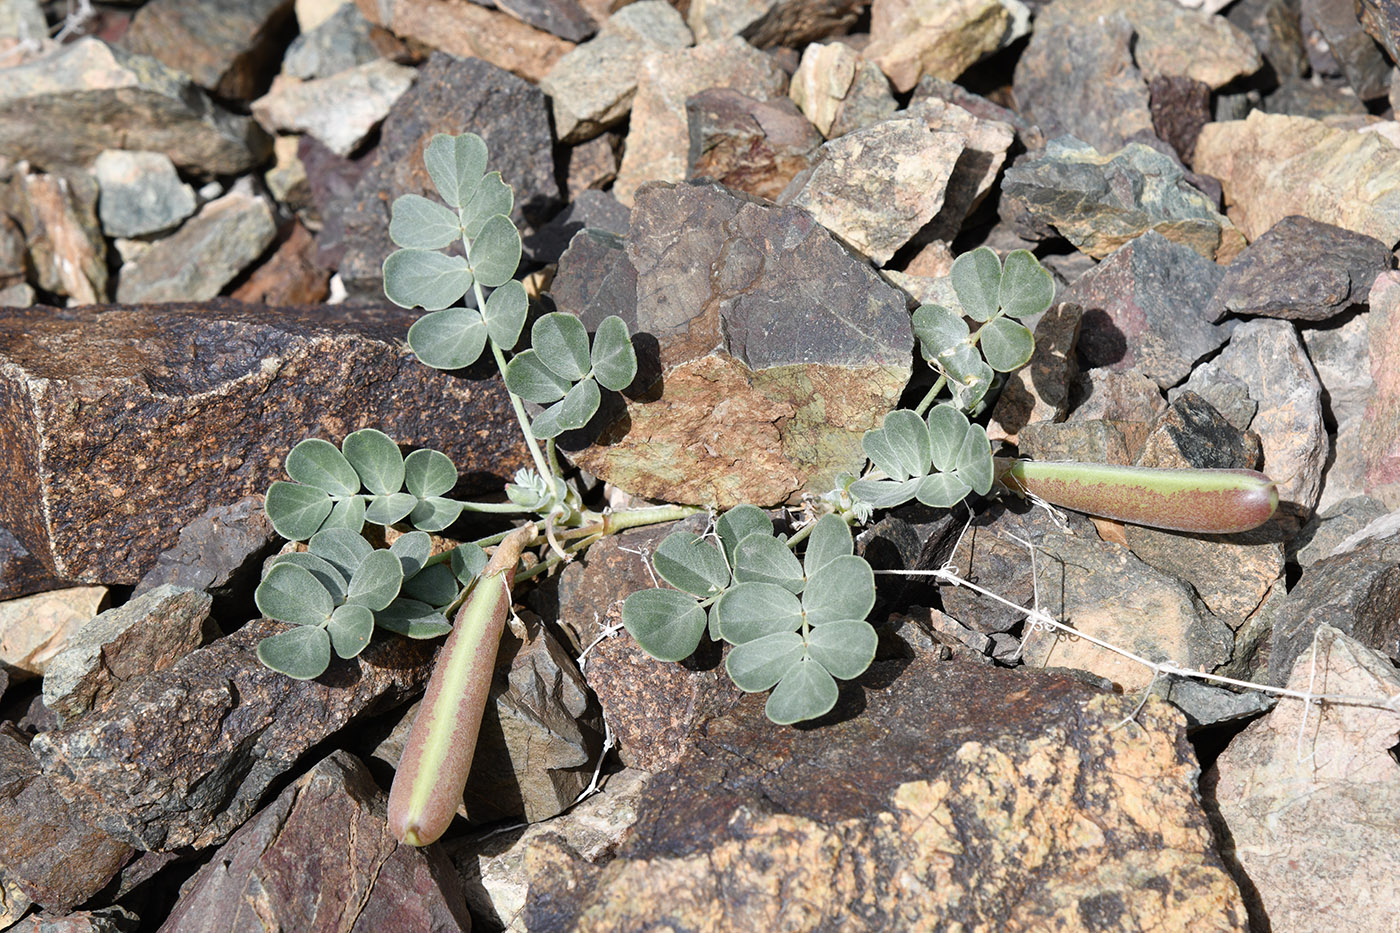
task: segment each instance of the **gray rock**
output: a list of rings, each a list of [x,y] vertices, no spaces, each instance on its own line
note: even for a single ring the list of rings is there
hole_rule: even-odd
[[[1281,80],[1303,76],[1308,68],[1301,29],[1299,4],[1294,0],[1242,0],[1232,4],[1225,14],[1227,20],[1247,34],[1254,43],[1263,58]],[[1219,119],[1236,118],[1223,116]]]
[[[392,708],[422,690],[431,668],[432,646],[399,638],[374,642],[353,661],[333,660],[327,672],[314,681],[296,681],[261,666],[255,655],[256,643],[286,626],[260,619],[229,636],[185,656],[172,667],[126,681],[103,708],[67,726],[35,737],[32,747],[45,772],[60,779],[63,797],[93,825],[143,849],[164,851],[221,844],[254,813],[267,790],[311,748],[359,719]]]
[[[8,515],[0,523],[0,599],[11,599],[58,588],[63,584],[44,563],[24,545],[9,527],[8,522],[22,523],[18,516]],[[22,531],[29,531],[28,522],[22,522],[25,526]]]
[[[623,395],[624,412],[606,412],[596,426],[607,442],[571,453],[574,463],[634,494],[680,502],[708,502],[726,508],[741,501],[767,505],[828,488],[837,472],[858,469],[864,458],[859,439],[894,402],[908,379],[913,339],[902,296],[849,254],[808,213],[739,197],[717,186],[652,184],[638,192],[625,253],[636,277],[635,309],[619,308],[622,296],[598,293],[591,284],[616,274],[619,285],[630,277],[617,272],[621,259],[599,255],[600,239],[589,240],[588,268],[574,273],[568,252],[561,260],[557,283],[594,300],[578,306],[555,300],[594,328],[605,308],[626,318],[635,334],[647,334],[656,344],[642,344],[643,374],[634,384],[640,394],[664,379],[662,395]],[[581,289],[567,283],[576,273],[588,284]]]
[[[1206,196],[1184,182],[1184,171],[1171,157],[1137,142],[1105,155],[1072,136],[1051,140],[1042,154],[1024,157],[1005,171],[999,212],[1020,234],[1040,240],[1057,233],[1094,258],[1102,259],[1129,241],[1153,230],[1209,259],[1232,257],[1243,245],[1243,237]]]
[[[6,0],[0,7],[0,36],[22,40],[39,40],[48,36],[47,22],[41,7],[37,0]]]
[[[1369,236],[1293,214],[1277,223],[1248,246],[1227,268],[1210,304],[1211,320],[1220,321],[1226,314],[1255,315],[1310,322],[1328,320],[1366,302],[1375,276],[1395,264],[1387,245]]]
[[[524,253],[535,262],[553,263],[558,261],[577,234],[586,229],[625,238],[630,226],[630,211],[607,192],[594,189],[585,189],[562,211],[533,235],[524,239],[523,245]]]
[[[214,506],[264,493],[271,481],[283,478],[282,458],[307,435],[340,437],[372,423],[406,446],[435,446],[449,455],[465,475],[500,480],[528,461],[505,391],[499,382],[450,377],[417,364],[402,339],[416,313],[391,307],[326,307],[275,308],[218,301],[212,304],[76,311],[41,308],[8,311],[0,317],[0,422],[12,426],[11,469],[0,472],[0,526],[5,526],[51,577],[134,584],[176,540],[179,529]]]
[[[1185,382],[1169,390],[1168,399],[1175,403],[1183,394],[1192,393],[1203,399],[1219,412],[1233,427],[1240,431],[1247,430],[1258,410],[1258,403],[1250,397],[1248,385],[1241,379],[1231,373],[1202,367],[1195,370]]]
[[[1351,550],[1323,558],[1308,567],[1280,609],[1271,632],[1267,665],[1268,683],[1284,686],[1296,662],[1309,651],[1319,625],[1329,625],[1392,658],[1400,657],[1400,531],[1384,537],[1370,538]]]
[[[597,24],[578,0],[494,0],[495,6],[526,24],[572,42],[582,42],[597,32]]]
[[[932,130],[924,121],[911,115],[893,118],[827,142],[821,148],[811,169],[796,178],[780,200],[784,204],[805,210],[859,254],[882,266],[937,214],[965,143],[959,134]]]
[[[760,101],[728,88],[712,88],[689,98],[686,103],[690,140],[687,179],[703,178],[713,180],[731,189],[775,201],[794,178],[811,166],[823,138],[788,98]]]
[[[1389,514],[1383,503],[1368,496],[1356,496],[1341,501],[1319,512],[1306,522],[1295,539],[1289,542],[1289,558],[1305,568],[1325,557],[1329,556],[1351,536],[1369,526],[1372,521]]]
[[[1026,150],[1041,149],[1045,144],[1045,138],[1040,129],[1020,113],[997,104],[983,96],[973,93],[951,80],[926,75],[921,78],[910,99],[910,109],[927,100],[939,100],[958,106],[982,120],[1004,123],[1013,128],[1018,140]]]
[[[545,97],[537,87],[480,59],[434,53],[420,71],[415,86],[397,100],[381,128],[379,144],[371,154],[352,193],[322,210],[323,218],[332,213],[343,226],[338,271],[350,295],[382,301],[382,263],[395,248],[388,236],[391,203],[403,193],[437,197],[422,163],[422,150],[433,134],[475,132],[487,142],[489,171],[498,171],[515,192],[511,215],[526,235],[556,211],[559,199]]]
[[[1253,718],[1273,708],[1278,701],[1276,697],[1256,691],[1237,692],[1184,677],[1173,677],[1154,687],[1152,693],[1171,703],[1186,714],[1188,732],[1204,728]]]
[[[17,221],[6,212],[0,215],[0,288],[9,288],[23,283],[30,269],[30,263],[24,231]]]
[[[1167,402],[1156,383],[1137,369],[1119,371],[1095,369],[1081,372],[1071,391],[1072,409],[1067,417],[1069,421],[1107,420],[1146,427],[1157,419],[1167,408]],[[1134,460],[1137,454],[1136,449],[1133,453]]]
[[[597,36],[561,57],[540,83],[540,88],[549,96],[554,118],[555,131],[560,142],[577,143],[593,137],[624,120],[630,111],[637,84],[637,67],[648,52],[658,49],[677,49],[689,46],[693,39],[680,14],[664,0],[640,0],[625,6],[607,19]]]
[[[272,143],[250,118],[223,111],[182,75],[155,60],[110,47],[96,38],[83,38],[31,63],[8,69],[0,96],[0,150],[13,158],[27,159],[39,166],[87,164],[119,137],[128,149],[165,152],[178,167],[209,174],[232,174],[244,171],[263,160]]]
[[[1088,368],[1106,368],[1116,371],[1139,370],[1165,389],[1185,379],[1197,361],[1219,349],[1229,337],[1231,328],[1210,323],[1204,314],[1223,271],[1188,247],[1173,242],[1155,231],[1149,231],[1127,243],[1079,279],[1068,291],[1065,300],[1082,306],[1084,314],[1077,347],[1082,365]]]
[[[358,758],[338,749],[313,767],[243,825],[181,889],[181,897],[161,929],[170,933],[194,933],[214,929],[238,929],[255,915],[261,923],[288,930],[339,929],[409,929],[431,933],[458,933],[472,929],[459,882],[446,854],[437,846],[418,848],[396,842],[387,826],[387,797]]]
[[[827,37],[847,33],[859,17],[863,5],[857,0],[691,0],[686,19],[698,42],[737,37],[743,38],[756,48],[767,49],[776,46],[802,48],[810,43]]]
[[[104,232],[109,236],[130,238],[163,232],[176,226],[196,211],[194,190],[180,179],[171,160],[161,152],[135,152],[120,150],[104,150],[95,160],[93,170],[100,188],[98,211]]]
[[[216,297],[230,281],[251,264],[272,244],[276,235],[276,225],[269,201],[245,178],[236,183],[228,193],[206,205],[175,233],[154,243],[134,260],[123,264],[117,286],[117,300],[123,303],[139,303],[188,300],[197,301]]]
[[[1259,408],[1249,427],[1262,439],[1264,457],[1262,469],[1275,478],[1279,485],[1280,501],[1307,515],[1316,507],[1330,444],[1322,416],[1321,385],[1293,326],[1289,322],[1261,318],[1242,323],[1232,334],[1230,342],[1218,357],[1203,366],[1207,372],[1202,378],[1209,384],[1214,373],[1227,373],[1244,384]]]
[[[37,301],[37,296],[33,288],[26,283],[16,283],[0,288],[0,308],[9,307],[30,307]]]
[[[215,505],[182,527],[177,542],[159,554],[153,567],[139,581],[132,595],[136,597],[167,584],[202,591],[224,600],[233,600],[244,585],[257,578],[262,558],[268,556],[280,540],[263,510],[263,499],[258,496],[247,496],[226,505]]]
[[[101,705],[126,681],[171,666],[219,633],[210,615],[212,599],[202,592],[165,585],[100,614],[78,630],[48,664],[43,683],[43,704],[57,715],[60,724],[71,721]]]
[[[1322,119],[1342,117],[1366,117],[1369,112],[1364,104],[1350,87],[1330,83],[1318,85],[1305,78],[1290,78],[1263,99],[1260,106],[1265,112]]]
[[[790,98],[823,136],[832,139],[890,118],[898,108],[887,79],[873,63],[866,61],[850,46],[840,41],[827,44],[813,43],[805,48],[789,89]]]
[[[1018,450],[1020,455],[1031,459],[1052,461],[1059,460],[1130,465],[1140,447],[1147,426],[1099,419],[1077,419],[1062,423],[1050,422],[1035,422],[1023,426],[1018,433]]]
[[[339,5],[329,18],[297,37],[288,48],[282,62],[282,73],[288,76],[303,79],[322,78],[378,59],[381,55],[370,38],[371,25],[359,11],[355,4],[347,2]]]
[[[338,155],[346,156],[358,148],[412,84],[417,73],[414,69],[382,58],[339,71],[327,77],[304,80],[279,75],[269,92],[252,103],[252,112],[260,124],[270,132],[301,132],[313,135]]]
[[[256,96],[265,87],[266,73],[275,67],[294,15],[290,0],[150,0],[137,11],[121,40],[125,49],[157,59],[167,66],[190,76],[201,87],[219,97],[246,100]]]
[[[1359,98],[1367,101],[1386,97],[1391,68],[1377,44],[1364,28],[1358,17],[1358,4],[1352,0],[1300,0],[1302,12],[1322,35],[1328,49]]]

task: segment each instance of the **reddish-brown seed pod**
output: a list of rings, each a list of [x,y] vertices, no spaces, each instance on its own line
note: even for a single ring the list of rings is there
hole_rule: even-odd
[[[1223,534],[1248,531],[1268,521],[1278,506],[1278,491],[1270,477],[1253,470],[1171,469],[1068,462],[1049,462],[1017,460],[1002,475],[1002,483],[1016,492],[1033,494],[1049,503],[1093,515],[1157,528],[1196,533]]]

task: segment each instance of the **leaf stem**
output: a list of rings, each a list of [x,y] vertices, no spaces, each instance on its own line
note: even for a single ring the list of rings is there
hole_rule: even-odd
[[[926,395],[915,408],[915,412],[922,417],[926,414],[939,392],[944,388],[947,383],[947,376],[941,373]]]

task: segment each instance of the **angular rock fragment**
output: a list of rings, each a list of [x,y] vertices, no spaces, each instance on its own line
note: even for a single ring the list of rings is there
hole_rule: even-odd
[[[282,62],[282,75],[300,79],[324,78],[344,70],[376,60],[381,56],[371,38],[371,25],[352,1],[337,4],[334,12],[325,20],[309,28],[302,22],[302,32],[287,49]]]
[[[862,256],[879,265],[883,265],[936,215],[943,204],[945,191],[965,144],[959,134],[931,129],[924,120],[912,115],[889,119],[823,144],[810,170],[797,178],[781,200],[784,205],[803,209]]]
[[[898,108],[887,80],[877,66],[863,58],[850,46],[840,42],[826,44],[812,43],[804,49],[798,68],[791,81],[789,97],[824,137],[832,139],[877,123],[891,116]]]
[[[877,65],[900,93],[910,91],[924,75],[953,80],[978,61],[1025,33],[1025,17],[1019,24],[1010,4],[994,0],[878,0],[871,6],[871,40],[863,51],[863,56]]]
[[[689,134],[684,102],[692,95],[712,87],[727,87],[761,100],[782,96],[787,90],[787,77],[772,59],[737,37],[705,43],[689,49],[651,51],[641,60],[636,73],[637,85],[624,155],[612,193],[625,205],[631,206],[639,186],[649,180],[677,182],[684,178],[689,147]]]
[[[1103,369],[1093,369],[1082,372],[1072,391],[1073,408],[1066,420],[1070,422],[1105,420],[1115,425],[1124,436],[1129,456],[1123,463],[1132,463],[1139,454],[1148,429],[1168,407],[1156,383],[1135,368],[1119,372]],[[1249,425],[1246,417],[1241,429]]]
[[[276,306],[314,304],[327,298],[332,271],[319,263],[316,240],[300,221],[291,221],[279,234],[280,243],[270,257],[250,273],[229,295],[235,300]]]
[[[1212,118],[1210,86],[1204,82],[1183,76],[1156,76],[1149,82],[1149,92],[1153,131],[1160,139],[1169,144],[1183,161],[1190,162],[1200,130]]]
[[[1343,129],[1304,117],[1265,113],[1255,110],[1246,119],[1212,123],[1203,128],[1195,152],[1194,170],[1221,179],[1230,216],[1249,239],[1256,239],[1284,217],[1297,214],[1370,236],[1393,248],[1400,239],[1400,149],[1377,133]]]
[[[244,824],[183,887],[181,898],[161,929],[176,933],[239,928],[252,919],[284,929],[409,929],[431,933],[456,933],[473,928],[455,871],[439,846],[417,848],[396,842],[387,825],[387,798],[364,765],[349,753],[335,750]]]
[[[1400,8],[1391,0],[1359,0],[1356,9],[1362,26],[1369,35],[1386,49],[1392,60],[1400,59]]]
[[[207,204],[177,231],[153,244],[134,260],[123,264],[116,290],[117,301],[126,304],[153,302],[198,301],[216,297],[224,287],[264,252],[276,237],[276,226],[268,200],[246,178],[240,180],[227,194]]]
[[[73,587],[7,599],[0,603],[0,668],[8,671],[10,681],[15,682],[44,673],[52,659],[79,630],[99,613],[108,601],[108,587]]]
[[[11,157],[27,159],[41,167],[87,163],[120,138],[128,149],[165,152],[178,167],[209,174],[235,174],[258,164],[270,149],[270,141],[251,119],[221,110],[184,76],[154,60],[117,49],[95,38],[83,38],[31,63],[8,69],[0,93],[0,150]]]
[[[164,153],[106,150],[99,154],[92,167],[99,186],[98,212],[104,233],[113,237],[141,237],[171,229],[195,212],[196,203],[193,189],[179,179],[174,165]]]
[[[963,148],[956,161],[943,193],[943,202],[934,218],[913,239],[914,243],[946,242],[950,253],[952,241],[960,234],[964,222],[991,192],[1015,138],[1012,127],[1004,122],[986,117],[979,117],[960,105],[933,96],[909,106],[903,115],[922,121],[930,131],[958,134],[963,140]]]
[[[434,134],[473,132],[483,137],[488,147],[488,170],[501,172],[503,180],[515,190],[511,218],[529,228],[555,213],[559,200],[545,98],[538,88],[478,58],[461,59],[437,53],[424,65],[413,88],[398,99],[380,129],[380,139],[351,194],[321,209],[322,217],[343,226],[341,258],[334,264],[351,295],[382,300],[382,263],[395,248],[388,236],[391,203],[403,194],[437,197],[422,159],[422,151]],[[452,5],[452,9],[480,9],[468,3]]]
[[[1219,321],[1227,314],[1254,315],[1313,322],[1326,320],[1366,302],[1375,276],[1393,266],[1394,260],[1387,245],[1372,237],[1293,214],[1279,221],[1238,255],[1227,268],[1210,304],[1211,319]]]
[[[1300,530],[1298,536],[1289,543],[1289,558],[1305,569],[1325,557],[1329,556],[1353,534],[1369,526],[1371,522],[1388,514],[1385,504],[1376,499],[1364,495],[1345,499],[1324,510],[1320,509]]]
[[[635,828],[604,871],[591,865],[558,840],[544,840],[526,856],[533,879],[523,917],[527,928],[595,931],[664,924],[674,928],[771,929],[812,925],[815,918],[858,915],[868,928],[1048,928],[1064,917],[1098,916],[1106,903],[1125,925],[1203,925],[1243,931],[1247,921],[1238,890],[1215,854],[1207,822],[1194,796],[1196,762],[1183,741],[1181,714],[1155,701],[1142,711],[1132,738],[1110,726],[1132,712],[1133,700],[1105,695],[1064,675],[919,660],[875,663],[868,687],[853,689],[823,729],[775,729],[764,719],[762,696],[750,696],[725,715],[710,718],[694,746],[650,784]],[[771,892],[801,892],[800,902]],[[962,730],[976,723],[974,741]]]
[[[950,80],[925,75],[916,87],[908,105],[912,108],[928,100],[938,100],[955,105],[982,120],[1004,123],[1012,128],[1023,147],[1029,150],[1043,148],[1045,140],[1040,130],[1021,114],[970,91]]]
[[[1362,462],[1365,466],[1364,491],[1381,499],[1392,509],[1400,508],[1400,274],[1388,272],[1378,277],[1372,291],[1370,312],[1367,317],[1368,354],[1374,390],[1368,396],[1362,422],[1357,425]],[[1339,445],[1342,438],[1339,422]]]
[[[407,446],[434,446],[447,453],[466,476],[508,476],[526,461],[505,391],[498,380],[456,379],[419,365],[401,341],[415,314],[396,308],[270,308],[221,302],[206,304],[73,311],[42,308],[9,311],[0,318],[0,423],[10,427],[0,438],[3,459],[14,467],[0,475],[0,523],[54,576],[74,580],[135,583],[175,539],[180,528],[213,506],[264,493],[271,481],[282,478],[281,460],[298,441],[311,434],[337,439],[361,427],[376,426]]]
[[[497,0],[496,7],[530,26],[571,42],[581,42],[594,35],[597,30],[597,24],[578,0]]]
[[[292,23],[292,3],[286,0],[151,0],[138,10],[122,40],[126,50],[157,59],[169,67],[190,76],[195,83],[219,97],[245,100],[257,95],[265,87],[267,68],[278,60]]]
[[[262,497],[248,496],[226,505],[213,506],[180,529],[177,542],[158,556],[152,569],[143,576],[131,595],[135,598],[164,585],[200,590],[220,598],[232,598],[240,585],[256,578],[261,566],[260,558],[267,557],[281,539],[276,534],[262,507]]]
[[[20,172],[9,183],[8,190],[0,187],[0,211],[8,211],[23,231],[35,282],[39,287],[55,294],[69,296],[75,304],[93,304],[107,299],[109,284],[106,245],[97,216],[98,186],[88,174],[79,171],[68,174]]]
[[[575,47],[574,43],[537,28],[499,9],[460,0],[403,0],[389,4],[363,2],[357,4],[363,14],[398,37],[417,42],[462,60],[477,59],[537,84],[555,63]],[[472,102],[460,101],[459,106],[468,106]]]
[[[1397,741],[1395,712],[1346,703],[1307,704],[1283,697],[1271,713],[1249,726],[1229,744],[1203,779],[1203,793],[1213,804],[1226,831],[1220,834],[1226,854],[1251,880],[1254,896],[1275,929],[1369,929],[1392,905],[1387,886],[1370,882],[1399,869],[1390,816],[1400,804],[1400,775],[1390,751]],[[1392,661],[1326,624],[1318,630],[1316,647],[1287,668],[1288,686],[1295,690],[1385,699],[1400,691]]]
[[[102,705],[125,681],[169,667],[219,633],[210,615],[212,600],[206,593],[165,585],[98,615],[72,635],[49,663],[45,672],[43,691],[44,705],[58,716],[60,725]]]
[[[1244,0],[1231,4],[1224,16],[1251,38],[1266,64],[1270,66],[1282,82],[1305,75],[1308,67],[1301,26],[1299,4],[1291,0]]]
[[[643,373],[635,395],[624,396],[625,413],[603,415],[598,444],[570,454],[577,464],[633,494],[681,502],[707,502],[724,509],[742,501],[765,506],[828,487],[838,472],[858,469],[864,460],[859,438],[891,408],[909,377],[913,337],[902,297],[844,249],[805,212],[742,199],[715,185],[651,185],[638,192],[625,251],[592,237],[578,272],[572,270],[572,249],[561,259],[555,300],[595,328],[604,314],[619,313],[643,340]],[[635,277],[632,292],[569,285],[577,275],[589,284],[613,276],[619,283]],[[568,304],[558,293],[571,287],[584,303]]]
[[[143,849],[164,851],[221,844],[255,812],[266,790],[312,747],[361,718],[394,707],[421,690],[431,669],[432,646],[397,637],[375,641],[353,661],[333,660],[328,672],[314,681],[296,681],[265,668],[255,657],[256,644],[285,626],[260,619],[222,639],[189,654],[169,668],[125,682],[100,709],[63,728],[41,734],[31,745],[45,772],[61,780],[60,793],[91,824]]]
[[[1050,142],[1042,155],[1021,160],[1005,171],[999,208],[1001,216],[1025,234],[1041,239],[1057,233],[1094,258],[1101,259],[1128,241],[1152,230],[1215,261],[1233,258],[1245,243],[1230,221],[1217,213],[1209,199],[1184,182],[1184,172],[1170,157],[1138,142],[1103,156],[1092,147],[1069,136]]]
[[[524,254],[541,263],[553,263],[558,261],[576,235],[587,229],[597,234],[625,237],[629,228],[630,211],[608,193],[594,189],[584,189],[570,204],[538,232],[524,241]]]
[[[557,138],[564,143],[577,143],[591,138],[624,120],[630,111],[637,86],[637,67],[648,52],[660,49],[679,49],[692,45],[692,36],[683,19],[673,6],[663,0],[639,0],[623,7],[606,20],[597,36],[561,57],[540,81],[540,88],[550,99]]]
[[[1167,388],[1187,378],[1196,362],[1220,348],[1230,336],[1230,326],[1211,324],[1206,312],[1223,273],[1220,268],[1191,249],[1151,230],[1125,244],[1078,279],[1065,295],[1065,300],[1083,307],[1083,322],[1078,341],[1079,358],[1086,369],[1105,368],[1118,372],[1137,370]]]
[[[1313,27],[1321,34],[1328,50],[1356,95],[1365,102],[1385,97],[1388,89],[1391,67],[1375,41],[1358,18],[1360,4],[1356,2],[1337,2],[1333,0],[1301,0],[1301,10]]]
[[[278,75],[267,94],[252,102],[252,113],[268,132],[304,132],[314,136],[338,155],[346,156],[356,149],[412,84],[417,71],[383,59],[376,60],[340,71],[328,77],[305,80]]]
[[[687,20],[698,42],[739,36],[757,48],[766,49],[776,46],[801,48],[814,41],[848,32],[860,15],[863,4],[855,0],[691,0]]]
[[[1161,76],[1183,76],[1204,83],[1216,90],[1258,70],[1262,63],[1257,49],[1248,36],[1224,17],[1189,9],[1173,0],[1143,0],[1126,5],[1107,0],[1076,0],[1053,12],[1055,17],[1083,23],[1095,17],[1120,11],[1127,17],[1135,32],[1134,57],[1148,81]],[[1036,32],[1042,28],[1043,22],[1037,18]]]
[[[713,88],[688,98],[686,106],[690,138],[687,178],[709,178],[734,190],[775,201],[796,175],[811,165],[823,138],[790,100],[782,98],[771,101],[755,100],[729,88]]]
[[[1080,374],[1076,349],[1084,311],[1077,305],[1060,303],[1052,306],[1037,322],[1034,329],[1035,347],[1030,359],[1024,367],[1007,375],[988,424],[989,437],[1014,443],[1020,430],[1030,423],[1063,421],[1068,411],[1071,387]]]

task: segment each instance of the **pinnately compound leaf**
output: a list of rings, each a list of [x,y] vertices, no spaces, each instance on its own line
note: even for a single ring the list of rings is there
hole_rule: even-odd
[[[648,589],[631,593],[623,603],[622,620],[624,627],[648,654],[662,661],[679,661],[693,654],[698,645],[706,627],[706,613],[694,600],[675,590]]]

